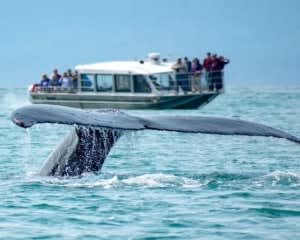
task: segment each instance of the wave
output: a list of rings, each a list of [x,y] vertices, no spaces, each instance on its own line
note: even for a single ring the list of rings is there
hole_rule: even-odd
[[[156,173],[154,174],[145,174],[137,176],[119,176],[115,175],[109,178],[99,179],[95,181],[79,182],[71,183],[67,183],[66,186],[73,187],[98,187],[100,186],[104,188],[120,187],[129,186],[133,186],[151,188],[163,188],[175,186],[180,186],[186,188],[196,188],[202,185],[196,180],[190,178],[177,176],[170,174]]]
[[[256,185],[259,186],[271,186],[273,187],[278,186],[282,186],[295,187],[300,186],[300,174],[294,172],[288,171],[281,171],[277,170],[262,176],[258,180],[257,178]]]
[[[178,175],[167,173],[158,173],[135,175],[118,175],[107,173],[98,175],[93,173],[87,173],[79,177],[65,177],[61,178],[49,177],[41,177],[35,172],[30,172],[27,176],[27,181],[39,182],[43,185],[53,185],[68,187],[91,188],[97,187],[110,188],[116,188],[130,186],[140,188],[177,188],[212,189],[225,189],[230,190],[245,191],[247,192],[254,188],[267,189],[275,188],[298,187],[300,186],[300,175],[294,172],[278,171],[274,171],[267,174],[247,173],[243,174],[214,172],[213,173],[194,175]]]
[[[236,182],[247,180],[251,177],[247,175],[214,172],[209,174],[191,175],[192,176],[184,175],[178,175],[166,173],[157,173],[137,175],[116,175],[107,173],[99,175],[96,175],[92,173],[87,173],[80,177],[74,177],[70,178],[66,177],[62,178],[48,177],[41,177],[40,180],[43,184],[49,184],[62,185],[68,187],[90,188],[97,187],[110,188],[132,186],[132,187],[153,188],[168,188],[172,187],[187,188],[196,188],[194,189],[205,188],[213,189],[228,185],[232,186],[236,185]],[[37,176],[31,173],[32,177]]]
[[[299,217],[300,215],[300,211],[288,209],[284,209],[265,207],[261,207],[263,208],[251,208],[247,210],[250,212],[254,212],[255,214],[257,213],[262,215],[265,216],[274,218],[275,217]]]

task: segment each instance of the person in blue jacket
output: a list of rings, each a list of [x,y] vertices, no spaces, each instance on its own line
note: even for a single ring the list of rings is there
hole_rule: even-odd
[[[48,74],[44,74],[43,73],[42,78],[39,85],[40,85],[41,88],[48,88],[50,85],[50,80],[48,76],[46,75]]]

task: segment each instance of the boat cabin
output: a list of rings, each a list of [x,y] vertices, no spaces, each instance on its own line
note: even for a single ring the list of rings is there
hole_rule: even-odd
[[[172,93],[179,92],[183,92],[187,94],[190,92],[196,92],[208,90],[208,84],[204,82],[201,82],[202,78],[201,73],[196,74],[192,73],[175,73],[172,67],[173,63],[169,63],[165,60],[161,62],[159,54],[149,54],[149,61],[122,61],[97,63],[93,64],[79,65],[74,68],[79,72],[78,91],[81,92],[119,93],[148,94],[165,94],[168,92]],[[212,91],[216,90],[217,86],[213,86]],[[217,89],[220,91],[224,88],[222,87]]]

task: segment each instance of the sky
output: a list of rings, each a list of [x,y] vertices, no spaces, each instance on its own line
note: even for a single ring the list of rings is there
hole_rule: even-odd
[[[19,1],[13,0],[2,0],[0,6],[0,88],[21,88],[26,87],[33,82],[39,82],[42,73],[51,73],[55,67],[62,71],[75,65],[102,61],[144,59],[149,52],[160,52],[162,57],[173,59],[186,56],[203,58],[207,51],[230,57],[231,63],[225,68],[225,81],[228,86],[300,86],[300,79],[299,75],[300,67],[300,1],[294,0],[167,0],[61,0],[42,1],[34,0]]]

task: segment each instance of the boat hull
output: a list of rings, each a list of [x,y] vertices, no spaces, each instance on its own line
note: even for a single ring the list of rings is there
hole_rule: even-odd
[[[215,93],[188,94],[184,95],[158,96],[153,95],[149,96],[142,96],[132,95],[122,96],[110,95],[106,96],[93,94],[78,94],[58,93],[54,93],[49,94],[45,93],[30,93],[30,99],[33,104],[49,104],[60,105],[78,108],[89,109],[109,108],[128,109],[195,109],[200,107],[208,103],[214,99],[219,93],[213,92]]]

